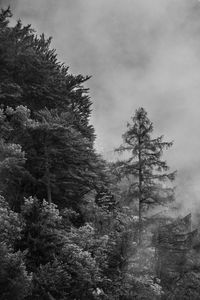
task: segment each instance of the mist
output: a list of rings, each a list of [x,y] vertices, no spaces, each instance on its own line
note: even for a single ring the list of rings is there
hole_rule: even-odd
[[[43,32],[48,36],[53,36],[52,46],[57,50],[59,60],[70,66],[70,72],[93,76],[87,84],[90,89],[90,93],[93,103],[93,112],[91,121],[95,128],[97,136],[96,149],[108,159],[113,159],[113,149],[121,144],[121,135],[126,129],[126,124],[136,109],[141,106],[147,110],[149,117],[154,122],[155,135],[164,134],[166,140],[173,140],[175,145],[164,155],[172,170],[178,169],[176,197],[184,212],[193,211],[200,208],[200,130],[200,3],[196,0],[86,0],[37,0],[33,1],[20,0],[16,1],[0,1],[3,6],[10,4],[14,14],[13,19],[21,18],[24,24],[30,23],[36,30],[38,34]]]

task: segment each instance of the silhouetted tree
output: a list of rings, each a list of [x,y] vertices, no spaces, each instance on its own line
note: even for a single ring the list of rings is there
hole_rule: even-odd
[[[4,143],[17,144],[22,147],[24,156],[24,175],[19,173],[16,177],[18,191],[14,191],[15,195],[11,195],[12,200],[16,202],[17,209],[25,196],[35,195],[39,198],[47,198],[49,202],[55,202],[63,206],[72,206],[77,209],[84,196],[88,191],[101,188],[106,178],[105,171],[105,164],[100,156],[96,154],[94,147],[94,128],[89,122],[91,111],[91,102],[87,89],[82,85],[90,77],[79,75],[75,76],[69,73],[68,67],[58,61],[55,50],[50,48],[51,39],[47,39],[42,35],[37,37],[30,25],[24,27],[19,20],[15,26],[9,26],[10,10],[1,10],[0,17],[0,100],[2,116],[0,122],[1,131],[0,135]]]
[[[135,114],[132,118],[132,122],[127,125],[128,129],[123,135],[123,144],[115,150],[120,153],[127,151],[130,153],[129,157],[122,161],[118,161],[115,165],[116,172],[121,177],[131,177],[132,181],[129,188],[133,197],[138,199],[139,233],[139,243],[141,243],[141,239],[143,224],[143,213],[144,209],[154,205],[161,204],[167,200],[172,199],[173,195],[173,189],[162,187],[160,183],[167,180],[174,180],[175,176],[175,172],[168,172],[169,168],[166,162],[162,158],[163,150],[172,146],[172,142],[163,142],[163,135],[156,138],[152,138],[153,125],[147,116],[147,113],[142,107],[135,111]]]

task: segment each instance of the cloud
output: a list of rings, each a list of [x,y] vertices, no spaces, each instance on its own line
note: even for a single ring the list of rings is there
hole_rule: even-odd
[[[144,106],[154,124],[156,134],[164,134],[168,140],[174,140],[174,147],[168,151],[166,158],[171,166],[179,171],[177,198],[189,209],[195,203],[199,205],[199,188],[200,172],[197,167],[200,160],[200,141],[199,137],[200,119],[200,86],[199,82],[200,74],[200,5],[198,0],[86,0],[42,0],[29,1],[19,0],[14,2],[15,18],[21,17],[25,23],[31,23],[35,29],[53,37],[53,46],[58,50],[59,58],[69,64],[72,72],[93,75],[88,85],[91,89],[94,110],[92,120],[98,136],[96,146],[101,151],[108,157],[112,157],[112,150],[121,143],[121,135],[125,130],[126,123],[134,112],[140,106]]]
[[[18,0],[0,0],[0,8],[3,8],[4,9],[8,7],[9,6],[13,9],[15,9],[16,8],[18,4]]]

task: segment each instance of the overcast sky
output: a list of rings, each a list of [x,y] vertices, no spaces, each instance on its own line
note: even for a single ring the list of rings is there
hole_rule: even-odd
[[[48,36],[53,36],[53,47],[57,49],[59,59],[70,66],[70,71],[75,74],[93,75],[88,84],[93,104],[92,122],[96,130],[97,137],[96,146],[99,152],[104,153],[107,158],[112,157],[112,150],[121,143],[121,135],[125,131],[127,122],[138,107],[142,106],[148,111],[149,117],[153,122],[156,134],[164,134],[167,140],[174,140],[174,146],[168,152],[166,157],[170,166],[179,172],[177,183],[177,200],[182,200],[186,207],[200,205],[200,3],[196,0],[33,0],[22,0],[0,1],[4,5],[10,2],[14,15],[14,19],[21,18],[24,24],[31,23],[38,33],[44,32]]]

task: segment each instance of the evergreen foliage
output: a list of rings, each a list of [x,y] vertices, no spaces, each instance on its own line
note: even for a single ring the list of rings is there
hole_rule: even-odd
[[[131,176],[132,182],[130,183],[129,190],[133,199],[138,199],[139,232],[139,242],[141,242],[141,237],[143,224],[143,213],[149,206],[153,206],[159,204],[163,204],[163,202],[173,199],[173,189],[163,187],[159,183],[168,180],[172,181],[175,177],[175,172],[168,172],[169,168],[166,162],[162,160],[163,150],[172,146],[172,142],[163,142],[163,135],[156,138],[152,137],[153,127],[153,123],[147,118],[147,113],[142,107],[135,111],[135,114],[132,118],[132,123],[127,124],[128,129],[123,135],[123,144],[115,150],[120,153],[127,151],[131,154],[129,157],[123,161],[119,161],[114,165],[115,171],[119,176],[121,178]]]
[[[24,27],[20,21],[13,27],[9,27],[8,19],[12,16],[9,9],[1,12],[0,27],[0,71],[1,137],[4,143],[19,144],[23,150],[24,160],[20,164],[13,177],[17,178],[11,190],[10,201],[17,211],[24,198],[32,195],[41,198],[47,198],[49,202],[56,202],[60,207],[71,206],[78,210],[78,203],[88,191],[100,188],[106,178],[105,163],[96,153],[93,146],[94,138],[94,129],[89,123],[91,108],[91,101],[88,95],[88,90],[82,85],[90,77],[79,75],[75,76],[69,73],[68,68],[61,64],[57,59],[55,51],[50,48],[51,39],[45,39],[44,35],[37,37],[30,25]]]
[[[14,212],[10,209],[8,204],[3,197],[0,197],[0,261],[0,294],[2,300],[8,300],[15,299],[20,300],[25,298],[29,293],[31,288],[32,275],[27,272],[25,263],[24,262],[24,254],[20,251],[15,252],[15,242],[19,240],[22,227],[22,225],[18,214]]]
[[[12,15],[9,8],[0,12],[0,300],[107,300],[156,299],[177,299],[179,292],[183,299],[187,299],[186,282],[190,297],[199,297],[199,270],[191,268],[178,282],[173,283],[172,293],[162,289],[159,279],[154,279],[154,248],[150,241],[151,233],[149,228],[142,237],[144,211],[150,207],[173,199],[173,192],[171,188],[162,187],[162,181],[173,180],[175,173],[169,173],[167,163],[162,160],[163,150],[173,145],[163,141],[163,137],[152,138],[153,126],[143,108],[137,110],[127,131],[123,136],[124,144],[116,151],[123,152],[127,150],[132,154],[125,160],[112,164],[105,161],[94,149],[95,132],[93,127],[90,123],[91,103],[88,90],[84,85],[90,76],[70,75],[68,67],[58,61],[56,51],[51,48],[51,38],[45,38],[44,34],[38,37],[30,25],[24,26],[20,20],[14,26],[10,26],[9,19]],[[140,235],[143,239],[143,249],[138,243],[138,213]],[[127,184],[127,176],[131,183],[127,194],[124,188]],[[136,197],[139,203],[138,207],[129,203]],[[117,182],[117,178],[126,178],[121,183]],[[194,259],[193,267],[200,263]]]

